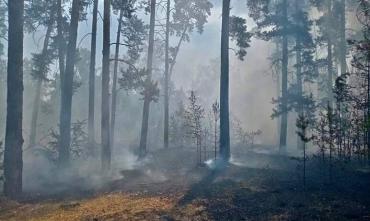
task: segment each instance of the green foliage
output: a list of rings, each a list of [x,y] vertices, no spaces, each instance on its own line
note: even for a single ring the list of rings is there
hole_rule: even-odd
[[[307,136],[307,131],[312,123],[309,118],[308,118],[306,114],[300,114],[297,119],[296,124],[297,129],[298,127],[298,131],[296,132],[300,139],[305,143],[307,143],[313,140],[314,138],[314,136]]]
[[[187,125],[188,130],[187,130],[189,134],[187,134],[193,138],[195,138],[198,142],[200,138],[201,140],[202,130],[202,121],[204,117],[204,110],[202,106],[200,105],[197,97],[194,91],[191,91],[188,100],[188,105],[185,111],[186,127]]]
[[[88,155],[87,144],[88,138],[86,130],[86,120],[82,121],[79,121],[72,123],[71,128],[71,147],[70,151],[73,158],[77,159],[87,157]],[[49,139],[48,146],[44,147],[43,151],[49,159],[55,162],[58,158],[58,153],[57,149],[59,144],[59,138],[60,136],[58,131],[54,129],[50,129],[49,132]]]
[[[33,53],[32,56],[32,60],[33,64],[32,67],[31,74],[34,79],[39,79],[43,81],[49,81],[49,79],[47,75],[50,70],[50,66],[55,58],[55,55],[53,50],[47,50],[47,52],[45,53]]]
[[[252,34],[248,32],[247,31],[246,19],[239,17],[235,16],[231,16],[230,19],[230,27],[229,32],[231,40],[235,41],[238,48],[238,50],[236,50],[236,54],[240,60],[244,60],[244,58],[247,53],[246,48],[250,47],[250,44],[249,44],[251,40]]]
[[[148,26],[144,24],[143,20],[139,18],[135,13],[128,18],[124,18],[122,22],[122,28],[121,33],[123,40],[123,44],[127,46],[128,47],[127,52],[128,62],[132,63],[133,64],[140,58],[140,54],[143,50],[144,43],[147,36]]]
[[[180,37],[184,34],[182,30],[188,30],[185,34],[185,40],[189,42],[189,34],[193,32],[194,28],[198,33],[202,33],[204,29],[204,25],[207,23],[207,19],[211,14],[211,8],[213,7],[212,3],[207,0],[189,0],[185,1],[181,0],[175,0],[173,16],[173,21],[171,25],[173,31],[176,35]]]
[[[158,102],[159,97],[159,93],[160,91],[158,86],[158,82],[156,81],[146,79],[143,83],[142,88],[142,89],[140,92],[141,96],[142,94],[143,99],[150,101]]]

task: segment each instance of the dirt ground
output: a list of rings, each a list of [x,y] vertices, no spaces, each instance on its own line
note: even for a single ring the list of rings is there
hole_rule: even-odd
[[[73,189],[53,194],[28,193],[17,203],[0,198],[0,220],[71,221],[140,220],[226,220],[358,220],[370,220],[370,175],[366,170],[362,170],[349,166],[337,165],[331,183],[327,177],[326,168],[311,160],[308,165],[307,184],[303,187],[300,164],[294,159],[270,154],[244,153],[236,154],[230,164],[221,169],[215,169],[206,165],[196,166],[195,152],[174,149],[167,151],[160,151],[153,153],[147,163],[141,165],[134,169],[121,171],[122,178],[106,183],[98,188],[90,189]]]

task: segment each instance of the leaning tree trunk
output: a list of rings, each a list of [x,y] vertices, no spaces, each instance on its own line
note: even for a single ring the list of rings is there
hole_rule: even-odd
[[[166,19],[166,25],[165,54],[165,69],[164,96],[164,148],[168,148],[169,144],[169,93],[169,37],[170,17],[170,7],[171,1],[167,0]]]
[[[123,11],[121,8],[119,16],[117,33],[116,40],[115,54],[114,67],[113,79],[112,92],[112,99],[111,120],[111,124],[110,137],[111,135],[110,142],[111,146],[114,147],[115,124],[116,118],[117,94],[118,96],[117,84],[118,64],[119,55],[120,47],[120,43],[122,24],[123,15]]]
[[[89,94],[88,117],[88,137],[89,147],[91,148],[91,152],[92,152],[94,156],[96,154],[95,145],[95,77],[96,55],[97,27],[98,5],[99,0],[94,0],[93,13],[92,27],[91,50],[90,58],[89,75]]]
[[[67,50],[66,65],[65,71],[62,83],[61,92],[61,101],[60,126],[60,132],[58,162],[58,166],[63,167],[69,165],[70,155],[71,133],[71,118],[72,106],[73,86],[74,68],[76,57],[76,45],[78,28],[79,16],[79,0],[73,0],[72,4],[71,21],[69,32],[69,38]]]
[[[34,146],[36,142],[37,132],[37,126],[39,110],[41,98],[41,94],[42,84],[46,70],[47,65],[44,60],[43,60],[39,68],[39,73],[37,73],[37,80],[36,91],[33,106],[31,121],[29,147],[33,147]],[[47,56],[49,43],[50,38],[53,27],[54,22],[53,18],[51,18],[48,25],[47,30],[45,37],[43,46],[42,55],[43,58]]]
[[[288,83],[288,46],[287,25],[288,20],[287,15],[287,0],[283,0],[283,16],[284,20],[283,29],[282,52],[282,95],[281,99],[282,105],[282,114],[280,124],[280,141],[279,148],[280,152],[284,152],[286,151],[287,139],[287,127],[288,115],[287,102],[288,102],[287,98],[288,94],[287,95]]]
[[[221,47],[221,67],[220,90],[220,156],[222,160],[228,161],[230,158],[230,141],[229,118],[229,27],[230,5],[230,0],[223,0],[222,19]]]
[[[104,0],[104,9],[103,32],[103,53],[102,66],[103,64],[102,71],[102,92],[101,115],[101,139],[102,151],[101,156],[102,166],[102,170],[106,171],[110,169],[111,161],[110,135],[110,125],[109,127],[110,121],[109,93],[110,69],[109,67],[110,63],[110,57],[109,59],[110,53],[110,0]]]
[[[153,59],[154,45],[154,40],[155,22],[155,18],[156,0],[151,0],[150,19],[149,41],[148,49],[147,66],[147,72],[146,85],[150,84],[151,80],[152,72]],[[140,157],[144,157],[146,155],[147,149],[148,124],[149,119],[150,103],[151,102],[149,97],[145,96],[144,97],[143,113],[142,120],[141,133],[140,140],[139,153]],[[147,91],[147,88],[143,89]]]
[[[5,179],[4,186],[4,195],[13,199],[19,197],[22,192],[22,167],[23,169],[22,152],[23,139],[22,132],[22,123],[23,113],[22,109],[23,105],[23,33],[24,11],[24,0],[12,0],[8,2],[8,53],[7,76],[7,108],[6,131],[5,140],[4,163],[4,175]]]

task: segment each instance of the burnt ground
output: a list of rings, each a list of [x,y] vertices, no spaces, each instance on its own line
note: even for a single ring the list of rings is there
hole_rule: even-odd
[[[27,192],[19,202],[12,202],[0,198],[0,220],[158,220],[337,220],[370,220],[370,173],[361,165],[333,163],[333,174],[330,182],[327,165],[323,165],[313,158],[308,161],[306,186],[303,186],[302,175],[302,164],[293,158],[270,154],[261,154],[250,152],[236,154],[231,163],[222,167],[215,169],[208,165],[196,165],[195,152],[178,149],[174,149],[166,151],[162,150],[151,154],[146,162],[128,170],[122,170],[120,177],[97,187],[86,188],[84,179],[74,184],[73,188],[66,188],[56,193],[47,193]]]

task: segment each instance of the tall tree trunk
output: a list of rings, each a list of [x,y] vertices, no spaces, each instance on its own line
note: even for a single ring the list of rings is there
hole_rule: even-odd
[[[34,146],[36,142],[37,132],[37,126],[39,110],[41,98],[41,94],[42,84],[45,73],[45,69],[48,64],[46,64],[43,60],[39,70],[40,72],[41,73],[37,73],[38,78],[37,80],[36,91],[33,104],[33,108],[32,112],[31,121],[30,135],[29,142],[29,147],[33,147]],[[48,56],[47,54],[48,50],[49,42],[51,34],[53,28],[54,20],[55,19],[51,18],[48,25],[47,30],[44,41],[42,53],[42,57]]]
[[[287,127],[288,115],[287,102],[288,76],[288,44],[287,25],[288,21],[287,14],[287,0],[283,0],[283,17],[284,21],[283,28],[282,51],[282,98],[281,96],[282,104],[282,113],[280,125],[280,143],[279,148],[280,152],[284,152],[286,151],[287,139]]]
[[[22,152],[23,139],[22,132],[22,123],[23,113],[22,109],[23,105],[23,33],[24,11],[24,0],[12,0],[8,2],[8,53],[7,78],[7,108],[6,131],[5,140],[4,163],[4,175],[5,179],[4,186],[4,195],[11,198],[18,198],[22,192],[22,167],[23,169]]]
[[[301,43],[299,37],[297,37],[296,40],[296,65],[297,71],[296,69],[297,79],[297,93],[299,100],[298,108],[297,112],[300,117],[303,113],[303,90],[302,71],[302,64]],[[297,147],[300,151],[301,150],[304,144],[301,138],[297,135]]]
[[[117,87],[117,83],[118,63],[120,47],[120,43],[122,24],[123,15],[123,11],[121,8],[119,16],[117,34],[116,38],[114,68],[113,80],[112,93],[112,101],[111,120],[111,124],[110,137],[111,135],[110,142],[111,145],[114,149],[114,145],[115,125],[116,116],[117,96],[118,92]]]
[[[221,43],[221,67],[220,90],[220,156],[222,160],[228,161],[230,158],[230,141],[229,118],[229,27],[230,5],[230,0],[223,0],[222,17]]]
[[[88,118],[88,137],[89,147],[93,150],[91,151],[94,155],[96,154],[95,145],[95,74],[96,58],[97,24],[98,8],[98,4],[99,0],[94,0],[93,13],[92,29],[91,48],[90,60],[89,75],[89,95]]]
[[[156,0],[151,0],[150,19],[149,41],[148,49],[147,66],[147,77],[146,81],[148,85],[151,82],[152,70],[153,61],[154,43],[155,19]],[[150,101],[148,97],[144,97],[143,113],[141,131],[139,153],[140,157],[144,157],[146,155],[147,149],[147,141],[149,117],[150,105]]]
[[[165,89],[164,96],[164,148],[168,148],[169,144],[168,139],[169,141],[169,37],[170,17],[170,7],[171,1],[167,0],[166,21],[166,25],[165,54],[165,74],[164,91]]]
[[[60,167],[64,167],[69,165],[70,155],[71,133],[71,120],[73,88],[74,67],[76,58],[76,45],[78,28],[79,16],[79,6],[80,0],[73,0],[72,4],[71,21],[69,32],[69,38],[67,50],[66,65],[65,71],[62,83],[61,92],[61,100],[60,127],[59,152],[58,159],[58,163]]]
[[[365,116],[366,115],[367,115],[365,118],[365,122],[368,123],[370,119],[370,62],[368,59],[367,61],[367,83],[367,108]],[[369,166],[370,164],[370,129],[368,128],[367,127],[367,132],[365,136],[366,137],[366,141],[365,141],[367,148],[367,161]],[[370,55],[370,52],[368,51],[366,55],[369,59]]]
[[[281,62],[280,56],[276,59],[278,59],[278,62],[276,62],[275,71],[277,77],[276,82],[276,91],[277,97],[280,97],[281,95],[281,78],[280,74],[281,68]],[[276,145],[279,145],[280,140],[279,139],[280,132],[281,116],[277,116],[276,119]],[[276,39],[275,42],[275,49],[277,54],[280,54],[280,51],[281,45],[280,41]]]
[[[106,171],[110,169],[111,161],[110,135],[110,117],[109,96],[110,66],[109,68],[110,62],[110,0],[104,0],[104,9],[103,32],[103,57],[102,62],[103,66],[102,71],[102,92],[101,115],[101,137],[102,153],[101,157],[102,163],[102,170]]]
[[[296,36],[296,67],[297,87],[297,95],[299,100],[297,114],[298,112],[298,116],[303,116],[303,91],[302,70],[302,46],[300,37],[300,33],[297,33]],[[301,136],[297,135],[297,149],[302,150],[304,143],[300,137]],[[299,3],[302,0],[296,0],[295,2],[296,12],[297,14],[301,12],[300,10],[301,6]]]
[[[340,37],[339,50],[340,56],[339,54],[341,72],[339,73],[342,75],[346,73],[347,66],[346,63],[347,44],[346,41],[346,5],[345,0],[341,0],[340,3]]]
[[[332,50],[333,46],[331,37],[329,34],[327,37],[327,61],[328,77],[327,81],[328,97],[329,106],[332,108],[333,108],[334,97],[332,87],[333,89],[333,55]],[[332,14],[332,0],[328,0],[328,10],[327,8],[329,18],[327,19],[331,20]]]
[[[62,88],[64,76],[65,68],[65,49],[66,45],[65,44],[65,40],[63,34],[63,9],[62,0],[57,0],[57,29],[58,49],[58,60],[59,64],[60,84],[60,88]],[[60,111],[62,112],[62,108]]]

